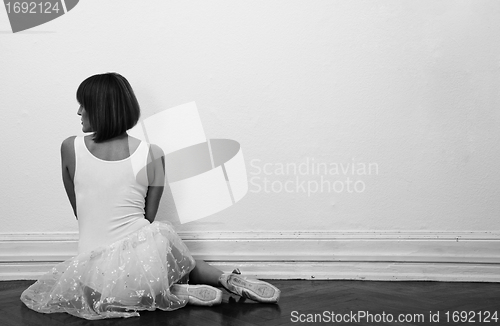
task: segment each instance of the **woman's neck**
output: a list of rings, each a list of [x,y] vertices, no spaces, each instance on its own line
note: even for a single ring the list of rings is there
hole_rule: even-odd
[[[112,138],[99,142],[99,144],[111,143],[114,142],[118,141],[118,142],[128,138],[128,136],[127,132],[125,132],[121,134]],[[89,138],[93,140],[93,137],[91,137]],[[96,143],[95,141],[94,143]]]

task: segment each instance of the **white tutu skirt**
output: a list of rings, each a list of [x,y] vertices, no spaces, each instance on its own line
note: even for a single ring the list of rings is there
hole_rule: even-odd
[[[195,266],[195,261],[184,244],[169,224],[156,222],[144,227],[107,247],[102,247],[90,252],[83,253],[56,265],[47,273],[22,293],[21,298],[26,306],[38,312],[47,313],[65,312],[86,319],[97,319],[139,316],[138,310],[173,310],[186,306],[188,298],[174,295],[169,291],[172,284],[187,280],[189,274]]]

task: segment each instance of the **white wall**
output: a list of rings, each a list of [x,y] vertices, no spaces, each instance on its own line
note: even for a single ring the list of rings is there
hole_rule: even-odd
[[[70,135],[81,134],[75,92],[80,82],[92,74],[115,70],[127,77],[136,91],[144,117],[176,105],[196,100],[208,138],[231,138],[241,143],[251,183],[248,195],[231,208],[207,218],[180,226],[179,231],[360,231],[408,231],[497,232],[500,228],[500,32],[500,1],[163,1],[85,0],[63,17],[25,32],[11,34],[5,10],[0,9],[0,93],[2,154],[0,198],[2,208],[0,233],[77,232],[77,225],[61,183],[59,150],[61,141]],[[290,181],[318,184],[322,175],[260,174],[255,166],[304,163],[312,160],[329,164],[377,164],[371,174],[323,175],[328,182],[358,181],[359,192],[296,192],[256,192],[266,176],[276,187]],[[167,190],[158,219],[177,221]]]

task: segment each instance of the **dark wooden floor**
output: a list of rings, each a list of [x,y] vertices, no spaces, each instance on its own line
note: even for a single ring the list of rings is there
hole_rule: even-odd
[[[19,298],[22,291],[34,281],[14,281],[0,282],[0,326],[37,325],[49,326],[68,325],[74,326],[87,325],[118,325],[122,326],[135,325],[239,325],[243,326],[260,325],[325,325],[329,324],[344,325],[500,325],[500,283],[454,283],[432,282],[396,282],[275,280],[270,282],[282,289],[282,296],[279,304],[260,304],[249,301],[239,301],[239,297],[225,293],[222,305],[214,307],[204,307],[188,306],[172,312],[154,311],[141,312],[141,316],[124,319],[116,319],[89,321],[66,314],[41,314],[26,308]],[[352,314],[358,318],[347,323],[330,321],[332,311],[336,314]],[[400,313],[405,317],[414,319],[420,316],[424,319],[419,322],[397,322]],[[479,318],[495,313],[499,321],[479,322]],[[391,313],[395,322],[383,322],[383,312],[388,319]],[[368,315],[362,318],[354,313],[364,312]],[[430,313],[435,319],[439,312],[439,320],[431,320]],[[457,319],[455,323],[452,318],[454,310]],[[449,312],[449,320],[445,312]]]

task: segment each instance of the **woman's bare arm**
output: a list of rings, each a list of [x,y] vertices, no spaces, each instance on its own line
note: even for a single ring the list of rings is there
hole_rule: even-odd
[[[165,182],[165,167],[164,154],[161,148],[152,144],[150,150],[147,170],[149,185],[146,197],[145,210],[145,218],[151,223],[153,222],[156,216],[163,191]]]
[[[75,160],[74,143],[75,135],[66,139],[62,142],[61,149],[61,157],[62,177],[64,186],[69,200],[74,212],[75,217],[77,217],[76,202],[76,198],[74,188],[74,182],[73,182],[75,167]]]

